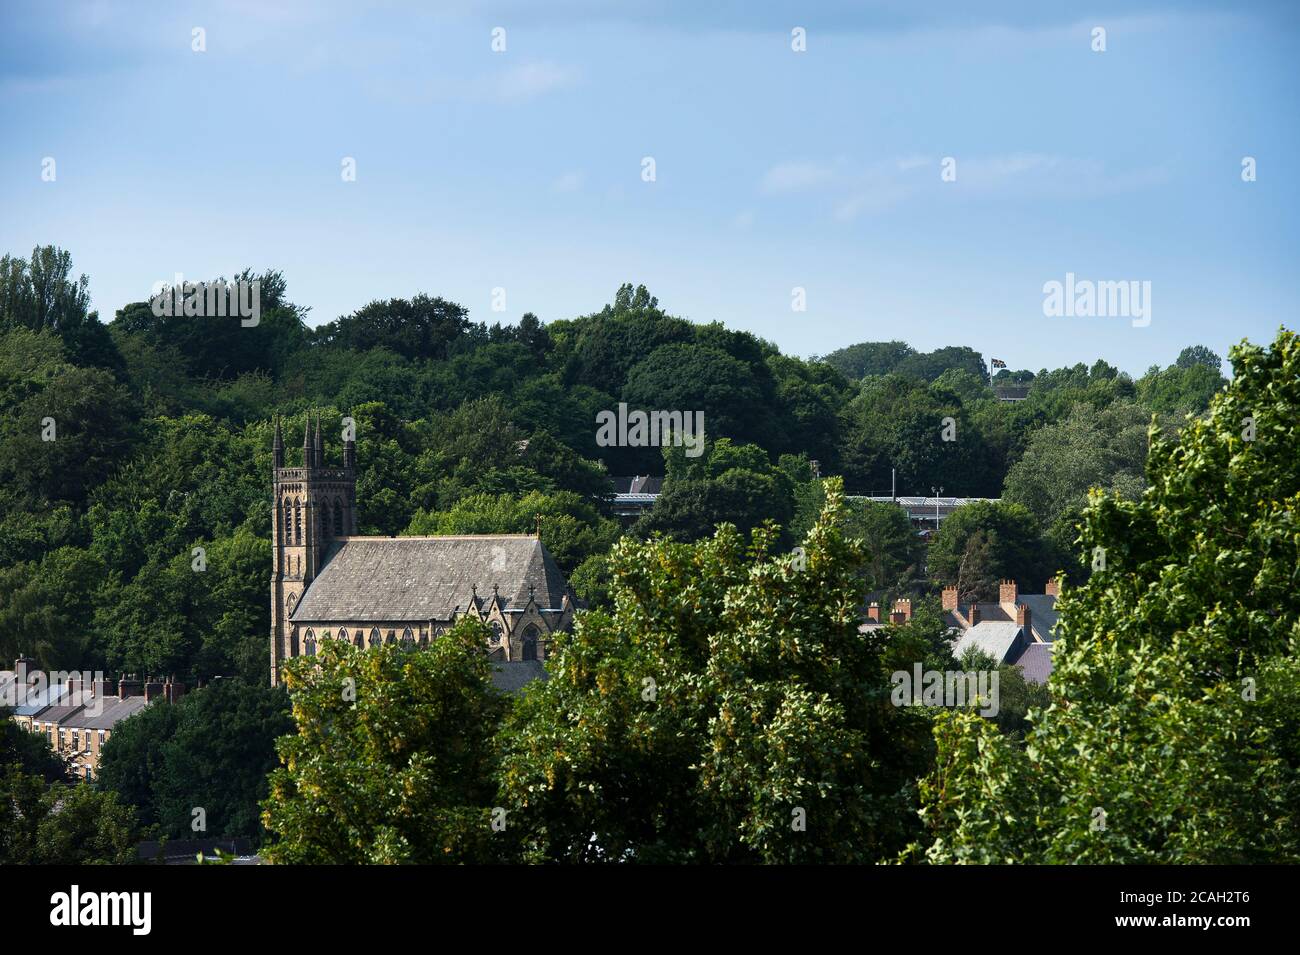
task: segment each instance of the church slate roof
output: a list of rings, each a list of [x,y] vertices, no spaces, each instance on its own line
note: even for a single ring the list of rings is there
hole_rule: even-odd
[[[450,620],[458,606],[465,610],[475,586],[481,599],[490,598],[495,584],[506,609],[522,609],[528,604],[530,584],[535,588],[534,598],[541,609],[559,608],[567,589],[565,578],[539,538],[529,535],[485,535],[475,536],[405,537],[348,537],[332,543],[324,555],[324,565],[291,615],[293,623]]]

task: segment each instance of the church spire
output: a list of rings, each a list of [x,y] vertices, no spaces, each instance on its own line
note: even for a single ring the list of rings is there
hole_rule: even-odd
[[[283,468],[284,464],[284,447],[280,421],[279,416],[275,416],[275,422],[273,448],[273,466],[278,469]]]
[[[355,468],[356,462],[356,452],[355,441],[352,435],[352,429],[356,426],[353,424],[345,429],[345,438],[343,446],[343,464],[345,468]]]
[[[325,463],[324,458],[324,449],[320,418],[320,413],[317,411],[317,421],[314,440],[314,453],[316,467],[323,467]]]

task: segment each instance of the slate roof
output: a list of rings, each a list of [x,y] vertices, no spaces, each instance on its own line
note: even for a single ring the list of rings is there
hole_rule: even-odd
[[[79,712],[63,719],[60,723],[61,727],[81,729],[113,729],[117,723],[133,715],[154,702],[165,704],[161,697],[149,702],[142,696],[130,696],[125,699],[112,696],[103,698],[102,707],[95,715],[96,706],[92,704]]]
[[[537,679],[546,680],[547,676],[544,665],[541,661],[531,660],[505,661],[493,664],[492,681],[497,690],[508,693],[517,692],[527,684]]]
[[[34,717],[48,708],[59,704],[68,692],[66,685],[56,684],[37,691],[30,689],[26,691],[25,702],[13,707],[13,715]]]
[[[1009,662],[1009,657],[1014,655],[1023,628],[1014,622],[996,621],[982,621],[964,632],[954,647],[953,655],[958,658],[973,644],[1000,664]]]
[[[1028,646],[1015,664],[1022,669],[1026,681],[1043,684],[1047,682],[1052,670],[1052,663],[1053,643],[1035,643]]]
[[[1030,609],[1030,621],[1031,627],[1036,635],[1045,642],[1051,642],[1054,638],[1054,630],[1058,617],[1055,607],[1056,597],[1052,595],[1042,594],[1022,594],[1017,597],[1018,602],[1023,604]]]
[[[290,617],[295,622],[451,620],[457,606],[465,609],[475,586],[481,599],[490,599],[495,584],[507,609],[522,609],[528,604],[530,584],[535,587],[535,599],[542,610],[559,608],[567,591],[565,578],[539,538],[529,535],[485,535],[475,536],[403,537],[350,537],[334,542],[325,553],[324,565]]]

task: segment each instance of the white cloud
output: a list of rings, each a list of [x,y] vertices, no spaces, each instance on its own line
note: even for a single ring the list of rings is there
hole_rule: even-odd
[[[552,183],[552,191],[562,193],[573,193],[579,191],[582,187],[585,177],[581,171],[574,171],[563,174]]]
[[[838,175],[837,164],[808,161],[792,161],[778,164],[769,169],[764,178],[762,186],[764,192],[771,193],[802,191],[828,184],[834,181]]]
[[[493,87],[493,95],[499,99],[512,102],[523,102],[572,85],[577,81],[578,71],[574,68],[544,61],[537,61],[512,67],[497,77]]]
[[[927,195],[943,195],[959,199],[1005,200],[1026,199],[1087,199],[1161,185],[1169,178],[1166,167],[1158,165],[1116,172],[1098,160],[1037,153],[1016,153],[968,158],[956,155],[957,180],[945,183],[940,176],[942,157],[910,155],[854,166],[842,159],[826,162],[803,160],[777,164],[766,172],[759,191],[770,196],[798,192],[826,195],[835,218],[846,222]]]

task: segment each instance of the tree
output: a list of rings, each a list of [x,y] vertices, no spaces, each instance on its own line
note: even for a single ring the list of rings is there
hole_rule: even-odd
[[[69,357],[75,364],[106,369],[119,377],[125,373],[125,365],[108,330],[89,309],[89,282],[85,274],[73,280],[70,253],[52,246],[38,246],[33,250],[30,261],[6,255],[0,259],[0,330],[23,328],[38,332],[47,331],[60,338]]]
[[[664,448],[667,474],[663,488],[652,510],[637,521],[632,532],[640,536],[661,533],[679,540],[693,540],[710,535],[720,523],[731,523],[746,533],[769,519],[784,525],[793,514],[793,487],[788,475],[772,465],[761,448],[753,445],[736,445],[728,438],[721,438],[707,447],[705,453],[694,459],[687,458],[681,447]]]
[[[740,862],[872,862],[890,854],[915,830],[909,782],[926,762],[925,718],[912,709],[889,707],[882,638],[857,633],[861,545],[844,538],[842,489],[832,480],[823,516],[804,541],[802,555],[776,551],[777,532],[760,528],[748,543],[730,526],[695,544],[623,539],[612,553],[614,610],[587,612],[571,634],[558,634],[550,681],[523,694],[503,735],[502,804],[520,824],[509,832],[523,858],[533,861]]]
[[[39,776],[26,774],[16,765],[0,768],[0,864],[51,865],[128,864],[138,860],[136,848],[137,837],[133,810],[119,803],[113,794],[99,791],[89,785],[66,785],[60,782],[48,783]]]
[[[1157,367],[1153,367],[1136,383],[1138,399],[1154,411],[1171,414],[1200,414],[1208,407],[1211,399],[1225,385],[1225,380],[1217,370],[1204,363],[1194,362],[1185,366],[1172,366],[1162,371]]]
[[[12,712],[8,707],[0,706],[0,769],[14,765],[21,773],[38,776],[49,782],[62,780],[65,775],[63,763],[53,751],[44,735],[23,730],[12,718]]]
[[[285,667],[285,681],[291,697],[296,734],[283,736],[276,745],[281,764],[271,775],[262,821],[275,838],[263,853],[274,863],[336,864],[485,862],[498,858],[506,843],[501,831],[493,828],[495,797],[493,737],[506,705],[489,681],[490,665],[483,649],[489,633],[483,624],[466,618],[422,650],[395,645],[362,651],[339,640],[324,639],[318,656],[294,658]],[[510,829],[517,816],[494,817]]]
[[[865,342],[839,349],[823,357],[822,361],[835,368],[850,380],[856,381],[868,376],[889,374],[906,358],[917,353],[907,343],[899,341],[885,342]]]
[[[204,833],[219,838],[260,837],[260,802],[267,795],[267,774],[276,767],[275,740],[293,729],[284,690],[237,680],[219,680],[186,695],[173,704],[154,704],[119,724],[104,747],[99,770],[99,787],[116,793],[124,804],[135,806],[142,824],[159,826],[161,833],[172,838],[194,838],[194,809],[203,809]]]
[[[919,540],[905,511],[893,503],[862,501],[855,501],[848,505],[844,531],[852,537],[861,539],[865,546],[865,560],[862,570],[865,590],[871,592],[900,589],[913,577],[919,564]]]
[[[937,766],[922,788],[929,838],[923,854],[932,862],[1233,864],[1300,861],[1300,665],[1295,652],[1300,629],[1300,456],[1300,340],[1285,329],[1269,349],[1242,343],[1231,351],[1236,377],[1211,403],[1207,417],[1190,422],[1175,441],[1154,435],[1147,468],[1147,490],[1136,502],[1101,492],[1092,495],[1083,520],[1082,547],[1104,557],[1105,566],[1080,587],[1062,591],[1049,707],[1035,714],[1023,748],[965,714],[942,715],[936,726]]]
[[[1083,571],[1086,565],[1073,559],[1076,527],[1091,488],[1098,487],[1135,499],[1144,486],[1142,475],[1146,459],[1149,413],[1131,401],[1121,401],[1100,412],[1084,402],[1077,403],[1067,419],[1053,424],[1048,424],[1033,433],[1024,452],[1007,475],[1003,495],[1005,501],[1026,505],[1062,560],[1068,560],[1076,571]]]
[[[1020,504],[997,501],[975,501],[958,508],[943,520],[930,545],[928,559],[929,574],[940,584],[957,586],[960,600],[988,600],[996,598],[998,581],[1014,578],[1027,593],[1042,587],[1055,570],[1044,565],[1038,526],[1029,510]]]
[[[329,346],[361,351],[382,347],[409,358],[447,358],[453,345],[469,328],[468,312],[464,307],[441,298],[418,294],[411,299],[375,300],[351,314],[321,326],[312,334],[316,342]]]
[[[1179,354],[1175,362],[1176,367],[1184,369],[1190,368],[1196,365],[1203,365],[1218,375],[1222,367],[1222,360],[1220,356],[1205,345],[1196,345],[1184,348]]]

